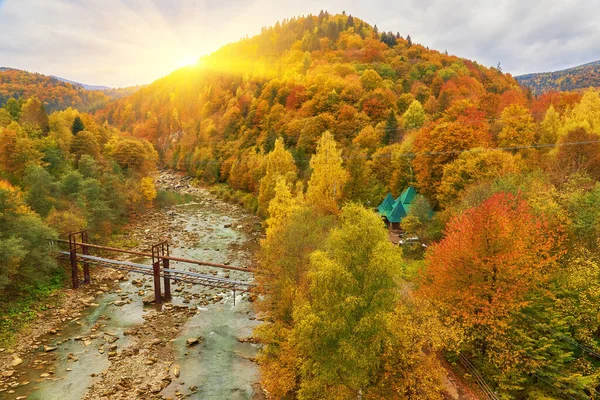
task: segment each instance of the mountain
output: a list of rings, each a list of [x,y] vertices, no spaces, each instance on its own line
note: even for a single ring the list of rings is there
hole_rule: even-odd
[[[261,31],[260,35],[225,46],[193,66],[183,68],[141,89],[132,96],[112,103],[98,112],[98,116],[119,128],[154,143],[167,164],[208,179],[228,181],[235,164],[236,174],[249,168],[246,164],[256,159],[256,152],[270,151],[277,136],[283,137],[301,165],[307,166],[306,160],[314,151],[320,135],[328,129],[344,148],[348,148],[363,129],[371,126],[384,133],[379,144],[384,145],[400,141],[405,133],[403,115],[414,100],[418,101],[428,120],[439,118],[454,103],[464,99],[478,106],[491,118],[498,118],[502,109],[513,101],[526,102],[525,94],[514,78],[494,68],[488,68],[469,60],[426,48],[397,33],[382,32],[355,16],[322,14],[285,20]],[[256,188],[250,176],[233,184],[251,192]]]
[[[69,83],[74,86],[78,86],[83,88],[87,90],[98,90],[102,91],[111,89],[110,87],[104,86],[89,85],[69,80],[56,76],[52,76],[50,77],[55,78],[63,82]]]
[[[515,77],[520,84],[531,89],[534,94],[540,94],[551,91],[571,91],[593,87],[600,87],[600,60],[575,67],[563,70],[552,72],[526,74]]]
[[[138,87],[116,89],[100,86],[90,86],[60,78],[6,67],[0,67],[0,108],[9,98],[24,99],[35,96],[44,104],[47,113],[72,107],[82,111],[89,111],[104,107],[109,101],[130,95],[140,88]]]

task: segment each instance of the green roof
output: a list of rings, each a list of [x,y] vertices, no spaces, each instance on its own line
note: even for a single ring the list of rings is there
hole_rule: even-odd
[[[392,211],[395,203],[393,196],[389,192],[383,201],[377,208],[380,215],[385,216],[387,213]]]
[[[417,194],[415,187],[409,186],[402,193],[399,198],[403,204],[412,204]]]
[[[407,216],[407,212],[404,205],[400,202],[396,202],[391,212],[387,213],[386,217],[390,223],[397,223],[401,222],[402,219]]]

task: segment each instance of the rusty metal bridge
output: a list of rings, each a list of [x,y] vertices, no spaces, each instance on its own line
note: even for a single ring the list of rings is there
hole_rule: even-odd
[[[92,244],[88,242],[88,235],[86,231],[69,233],[69,240],[57,240],[58,243],[69,244],[69,251],[59,250],[57,254],[69,258],[71,266],[72,287],[77,288],[82,284],[91,284],[90,265],[121,270],[153,277],[154,285],[154,293],[156,305],[171,300],[171,290],[170,285],[171,281],[175,281],[215,288],[233,290],[235,303],[235,291],[248,292],[255,287],[254,283],[246,281],[232,279],[209,274],[170,268],[170,261],[220,269],[254,273],[253,269],[170,256],[169,245],[166,241],[152,246],[151,253],[142,252]],[[151,265],[90,255],[91,248],[107,253],[125,254],[149,258],[153,261]],[[79,273],[79,267],[81,263],[84,279],[80,282]],[[164,295],[161,288],[161,279],[164,286]]]

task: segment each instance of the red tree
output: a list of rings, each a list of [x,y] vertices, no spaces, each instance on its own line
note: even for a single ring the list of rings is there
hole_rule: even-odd
[[[445,239],[431,247],[426,256],[426,268],[423,278],[422,293],[442,306],[468,330],[483,339],[491,332],[501,331],[506,324],[502,322],[513,312],[526,306],[526,296],[530,290],[544,284],[546,277],[557,256],[555,250],[559,240],[558,236],[549,231],[546,222],[535,216],[526,202],[518,197],[508,193],[497,193],[479,205],[458,216],[448,224]]]

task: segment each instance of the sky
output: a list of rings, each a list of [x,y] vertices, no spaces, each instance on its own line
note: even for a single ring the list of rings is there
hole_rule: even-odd
[[[501,62],[502,69],[515,75],[532,72],[553,71],[600,59],[600,20],[598,16],[600,0],[362,0],[278,0],[0,0],[0,65],[56,76],[88,84],[121,87],[149,83],[231,42],[260,33],[262,26],[272,26],[276,21],[294,16],[318,14],[321,9],[334,13],[346,12],[378,26],[380,30],[410,34],[413,41],[428,47],[478,61],[482,65],[495,66]]]

